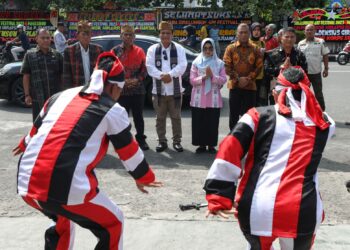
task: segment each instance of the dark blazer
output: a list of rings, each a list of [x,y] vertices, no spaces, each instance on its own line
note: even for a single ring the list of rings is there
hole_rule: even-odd
[[[68,47],[64,50],[63,67],[63,84],[65,89],[73,87],[81,86],[85,84],[85,79],[84,74],[83,63],[81,54],[81,50],[79,42],[78,42]],[[90,68],[90,73],[92,73],[95,66],[98,55],[103,51],[102,47],[98,45],[90,43],[89,46]]]

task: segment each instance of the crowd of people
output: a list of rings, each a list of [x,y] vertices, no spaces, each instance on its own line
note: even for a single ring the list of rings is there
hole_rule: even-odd
[[[250,249],[269,249],[276,238],[280,238],[286,249],[311,249],[316,230],[322,219],[322,205],[317,184],[317,168],[327,141],[334,132],[334,122],[324,111],[325,107],[322,91],[322,78],[328,75],[328,50],[323,40],[315,37],[315,28],[312,24],[305,27],[306,38],[296,45],[296,35],[293,28],[283,28],[277,37],[273,25],[266,26],[264,37],[262,24],[256,23],[249,25],[241,22],[237,29],[235,41],[228,45],[221,60],[217,27],[210,29],[210,38],[202,36],[200,53],[194,61],[190,70],[192,126],[192,144],[197,147],[195,153],[217,153],[204,187],[208,204],[208,213],[226,218],[233,207]],[[134,44],[135,34],[134,28],[128,25],[121,27],[121,44],[104,53],[102,47],[91,43],[91,24],[86,21],[80,21],[77,28],[77,43],[68,46],[60,24],[54,38],[57,50],[50,48],[50,32],[44,28],[38,29],[36,38],[37,47],[26,52],[22,68],[25,102],[32,106],[33,128],[14,150],[15,154],[23,153],[19,163],[18,192],[29,205],[41,211],[57,223],[46,231],[46,245],[54,249],[69,249],[73,235],[72,221],[92,231],[99,239],[96,249],[122,249],[122,234],[123,220],[121,210],[100,191],[93,170],[106,153],[109,140],[128,171],[135,180],[138,188],[144,193],[144,186],[161,187],[163,182],[157,181],[142,152],[149,149],[144,129],[143,108],[145,96],[143,81],[148,74],[153,80],[153,107],[156,113],[157,152],[162,152],[168,148],[166,133],[166,121],[169,114],[172,126],[172,147],[178,152],[183,152],[181,115],[182,97],[182,78],[187,66],[185,50],[180,44],[173,42],[173,27],[171,23],[160,21],[159,28],[160,43],[154,44],[145,52]],[[220,112],[223,106],[221,90],[226,83],[229,90],[229,134],[221,143],[217,152]],[[135,140],[131,135],[128,114],[131,110],[136,130]],[[188,43],[193,39],[193,32],[188,28]],[[247,154],[245,168],[241,167],[241,160]],[[316,98],[308,87],[312,84]]]

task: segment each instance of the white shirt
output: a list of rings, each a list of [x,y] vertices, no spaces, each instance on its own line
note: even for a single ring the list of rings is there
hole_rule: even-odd
[[[56,50],[60,53],[63,54],[64,51],[67,46],[66,41],[66,39],[64,35],[58,30],[57,29],[54,33],[54,42]]]
[[[182,76],[186,70],[187,66],[187,62],[185,50],[181,45],[174,43],[177,51],[177,57],[178,64],[172,70],[170,63],[170,55],[171,45],[167,48],[162,47],[161,55],[162,65],[161,71],[156,68],[155,61],[155,54],[158,44],[153,45],[148,49],[146,59],[146,65],[148,73],[153,79],[153,85],[152,94],[157,94],[156,85],[156,79],[160,80],[162,74],[168,74],[172,77],[179,77],[180,86],[180,90],[182,93],[185,89],[182,86]],[[174,84],[172,80],[170,83],[165,84],[162,82],[161,90],[161,94],[166,96],[170,95],[174,95]],[[167,55],[167,60],[164,60],[163,51],[165,51]]]
[[[323,56],[329,54],[330,51],[326,45],[324,40],[320,38],[314,38],[314,40],[312,41],[308,41],[305,39],[299,42],[298,47],[305,55],[307,61],[308,67],[308,74],[318,74],[322,72],[322,64]]]
[[[79,42],[81,50],[82,59],[83,63],[84,74],[85,80],[85,85],[90,79],[90,64],[89,51],[89,47],[88,50],[85,50]]]

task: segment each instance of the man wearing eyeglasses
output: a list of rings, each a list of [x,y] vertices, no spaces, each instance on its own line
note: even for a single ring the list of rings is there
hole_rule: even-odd
[[[37,32],[36,37],[37,47],[30,50],[26,53],[24,59],[21,70],[21,74],[23,74],[23,83],[25,99],[25,104],[32,106],[33,121],[36,119],[46,100],[51,96],[62,90],[62,83],[61,79],[62,73],[62,63],[63,59],[60,53],[50,47],[51,41],[51,36],[48,30],[44,28],[40,28]]]
[[[68,47],[64,50],[63,71],[63,83],[65,88],[75,87],[84,85],[88,83],[90,79],[90,76],[95,66],[98,55],[103,51],[102,47],[98,45],[91,43],[91,28],[92,30],[91,24],[87,21],[79,21],[77,29],[77,36],[78,42]]]
[[[173,148],[178,152],[182,152],[183,148],[181,144],[182,133],[181,122],[181,115],[182,93],[184,90],[182,86],[182,78],[187,66],[187,61],[184,48],[180,45],[172,42],[172,33],[173,29],[172,24],[163,21],[159,23],[160,37],[161,42],[153,45],[148,49],[146,59],[146,65],[148,73],[153,79],[153,87],[152,91],[153,97],[153,105],[156,112],[156,127],[159,143],[156,148],[156,152],[161,152],[168,148],[166,136],[166,119],[168,112],[171,119],[173,136]]]

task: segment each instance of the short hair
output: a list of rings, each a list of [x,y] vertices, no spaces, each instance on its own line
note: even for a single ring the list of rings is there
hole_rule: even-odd
[[[91,23],[86,20],[82,20],[80,21],[79,22],[77,28],[77,33],[84,32],[89,32],[90,34],[92,26]]]
[[[292,34],[296,35],[296,32],[294,28],[290,27],[285,27],[287,28],[283,28],[282,32],[282,36],[284,36],[287,32],[294,33]]]
[[[242,27],[246,27],[249,31],[249,25],[246,23],[240,23],[237,28],[237,30],[241,28]]]
[[[49,30],[47,28],[43,27],[42,27],[38,29],[37,28],[36,35],[37,36],[41,35],[40,34],[40,33],[45,32],[49,33],[50,34]]]
[[[272,23],[265,26],[267,27],[264,28],[269,28],[273,30],[274,32],[276,28],[276,25]]]

